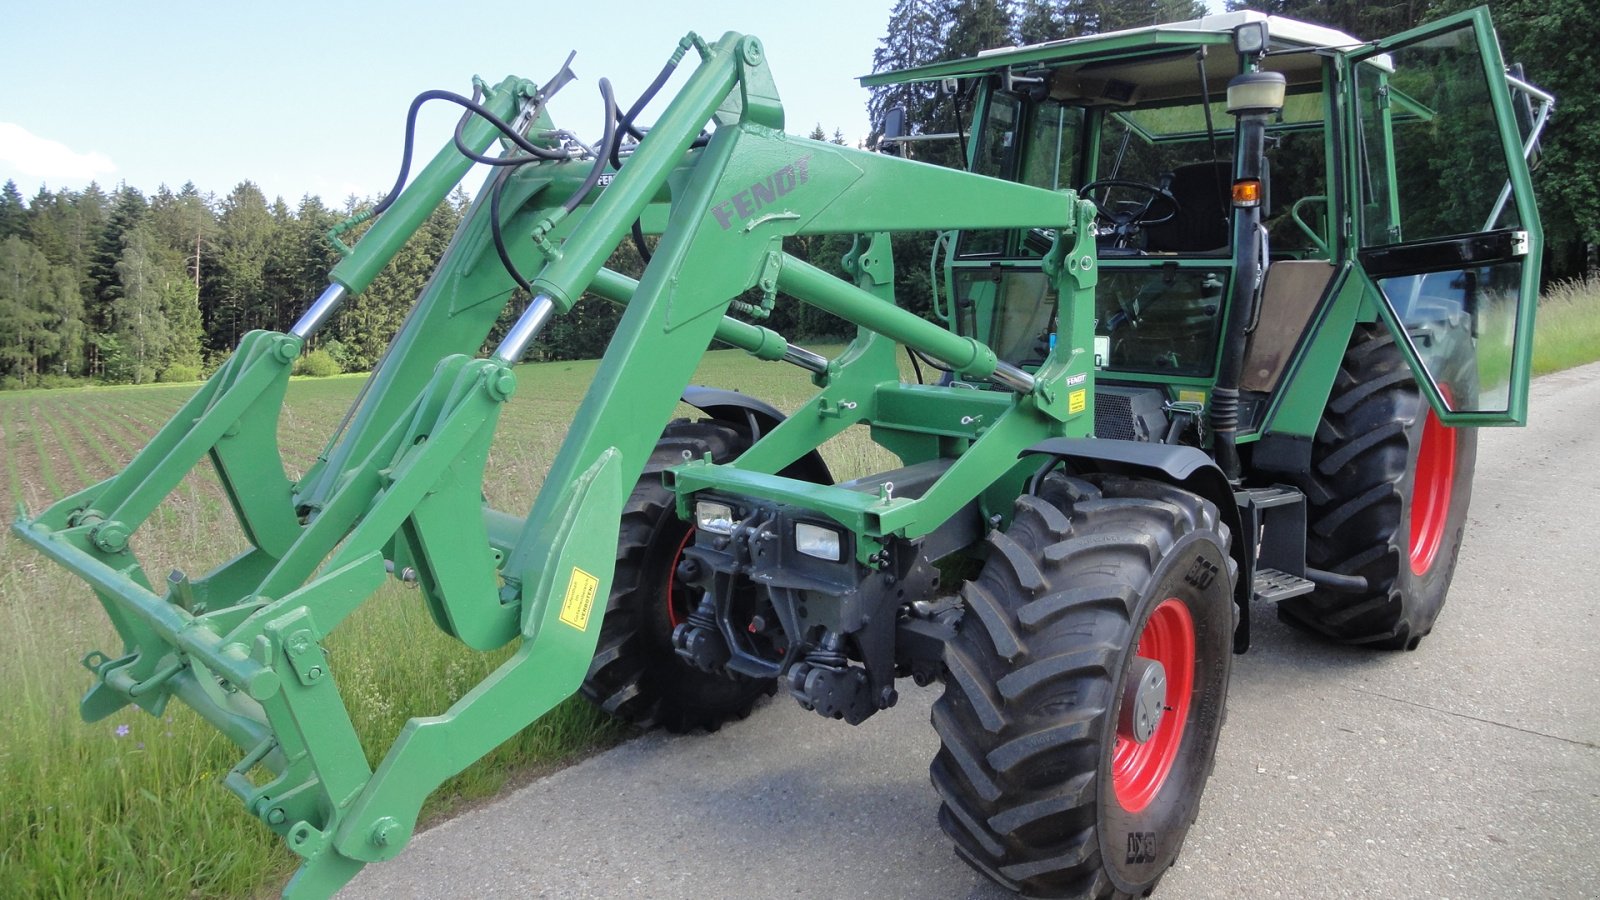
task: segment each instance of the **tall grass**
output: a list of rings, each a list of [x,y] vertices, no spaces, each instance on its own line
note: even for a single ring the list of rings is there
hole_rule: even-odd
[[[1586,278],[1554,284],[1542,297],[1537,313],[1532,367],[1535,375],[1549,373],[1600,360],[1600,277],[1590,276]]]

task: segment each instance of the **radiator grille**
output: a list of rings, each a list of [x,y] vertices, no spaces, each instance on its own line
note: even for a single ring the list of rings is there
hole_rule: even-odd
[[[1134,440],[1138,437],[1135,429],[1131,397],[1124,393],[1118,392],[1096,391],[1094,415],[1095,421],[1094,435],[1099,439]]]

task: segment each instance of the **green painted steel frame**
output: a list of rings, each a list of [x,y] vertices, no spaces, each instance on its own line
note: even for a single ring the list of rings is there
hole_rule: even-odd
[[[755,496],[784,497],[847,520],[865,540],[925,534],[977,496],[992,509],[1008,508],[1024,473],[1018,452],[1045,436],[1088,434],[1093,405],[1070,400],[1092,375],[1093,206],[1076,197],[783,135],[781,106],[758,40],[730,32],[711,46],[691,35],[702,62],[607,189],[567,217],[559,211],[588,163],[529,164],[508,179],[501,209],[514,261],[564,310],[590,289],[627,307],[529,516],[519,521],[482,507],[483,468],[500,413],[519,385],[507,360],[474,358],[514,288],[491,248],[488,203],[475,203],[349,418],[297,484],[285,476],[275,432],[290,368],[304,342],[297,336],[256,331],[123,472],[14,523],[17,535],[91,584],[124,642],[120,657],[94,653],[84,660],[95,676],[81,713],[97,720],[130,703],[156,714],[175,696],[234,740],[243,755],[224,783],[304,861],[285,894],[327,897],[368,862],[390,858],[405,846],[429,792],[577,690],[593,654],[609,586],[622,506],[702,354],[714,338],[776,360],[789,349],[781,335],[725,316],[731,298],[761,281],[859,325],[858,339],[817,377],[818,396],[729,467],[686,466],[682,484],[734,483]],[[994,352],[893,305],[887,231],[1014,227],[1054,228],[1060,234],[1043,264],[1058,284],[1064,334],[1029,393],[987,393],[900,385],[893,352],[904,342],[979,380],[996,371]],[[498,670],[440,714],[409,721],[375,770],[370,770],[320,642],[387,580],[386,567],[413,575],[439,628],[481,651],[521,641]],[[210,457],[250,548],[199,579],[176,573],[158,590],[143,573],[130,540],[156,507],[203,458]],[[918,500],[869,504],[841,489],[798,486],[770,474],[856,423],[906,460],[957,456],[949,474]],[[331,273],[352,294],[364,288],[467,169],[447,146]],[[848,261],[857,284],[842,281],[781,253],[786,235],[865,232]],[[663,231],[652,261],[637,284],[601,266],[638,218]],[[510,78],[485,93],[485,105],[505,118],[530,100],[531,82]],[[467,144],[482,153],[495,135],[480,122],[467,129]],[[689,148],[708,120],[719,126],[704,149]]]

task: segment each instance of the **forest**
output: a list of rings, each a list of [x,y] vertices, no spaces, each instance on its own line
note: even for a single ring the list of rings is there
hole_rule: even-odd
[[[326,283],[326,274],[339,257],[325,236],[334,225],[374,205],[379,198],[348,198],[334,207],[309,194],[292,204],[281,197],[269,199],[249,180],[218,196],[191,183],[146,193],[131,184],[53,191],[43,186],[29,199],[9,180],[0,191],[0,390],[84,383],[192,382],[212,370],[251,329],[287,330]],[[1600,70],[1585,58],[1600,32],[1585,0],[1490,0],[1506,60],[1525,63],[1529,77],[1558,96],[1535,179],[1547,237],[1546,281],[1577,279],[1593,272],[1600,228],[1600,132],[1593,115],[1600,93]],[[870,65],[874,73],[1000,47],[1197,17],[1206,8],[1192,0],[896,0]],[[436,210],[377,281],[346,305],[296,367],[305,375],[367,370],[377,363],[472,201],[460,189]],[[1318,22],[1361,36],[1384,36],[1475,4],[1469,0],[1251,0],[1230,5]],[[547,328],[529,359],[588,358],[601,353],[618,315],[616,308],[591,298]],[[914,132],[954,131],[962,112],[922,85],[875,89],[867,108],[875,123],[889,107],[904,105]],[[927,310],[929,286],[925,261],[932,236],[896,236],[900,296],[913,310]],[[779,304],[766,324],[796,339],[838,335],[842,324],[795,304]],[[848,238],[791,240],[790,253],[834,269]],[[643,264],[627,241],[612,261],[613,267],[636,276]],[[503,329],[521,309],[515,301],[508,306]],[[809,136],[828,139],[820,123]]]

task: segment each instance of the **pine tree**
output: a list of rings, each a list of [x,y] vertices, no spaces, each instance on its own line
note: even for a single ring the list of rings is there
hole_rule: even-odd
[[[217,229],[216,218],[205,196],[201,194],[192,182],[187,182],[176,194],[163,184],[150,201],[150,221],[154,235],[168,248],[183,256],[185,270],[194,284],[200,285],[202,268],[210,264],[210,256]]]
[[[120,185],[113,195],[109,216],[95,243],[95,249],[89,265],[89,274],[94,282],[94,303],[90,308],[91,325],[98,328],[103,326],[109,317],[109,308],[121,294],[117,268],[123,254],[129,234],[140,225],[149,213],[149,204],[141,192],[124,184]]]
[[[231,350],[246,331],[266,325],[274,316],[262,306],[268,301],[265,289],[265,269],[277,235],[277,225],[262,193],[253,182],[245,181],[237,185],[221,203],[214,268],[209,283],[202,281],[202,293],[213,301],[201,308],[206,317],[207,344],[216,350]]]
[[[52,266],[49,285],[43,299],[43,310],[46,326],[53,336],[53,349],[39,358],[39,370],[59,377],[70,377],[82,375],[85,363],[86,329],[83,319],[84,303],[78,279],[71,270],[60,266]]]
[[[32,384],[38,379],[40,358],[57,350],[57,335],[51,329],[47,309],[52,283],[52,266],[40,250],[13,234],[0,243],[0,374],[20,385]]]
[[[24,236],[27,230],[27,207],[14,180],[7,180],[0,192],[0,240],[13,236]]]
[[[1010,4],[1007,0],[946,0],[943,18],[950,24],[944,43],[942,57],[952,59],[971,57],[982,51],[1010,45],[1013,31]]]
[[[935,0],[898,0],[891,11],[885,35],[873,53],[872,73],[902,70],[938,61],[943,55],[945,40],[943,4]],[[931,122],[938,98],[936,85],[924,82],[899,84],[872,88],[868,104],[869,119],[875,128],[880,127],[888,110],[897,107],[906,108],[908,127],[920,131],[923,124]]]
[[[166,308],[179,291],[192,287],[182,268],[181,259],[163,248],[147,227],[136,227],[126,235],[126,246],[116,267],[120,283],[120,295],[111,306],[108,332],[115,338],[103,346],[114,349],[104,361],[106,377],[115,382],[152,383],[169,359],[172,338]]]

